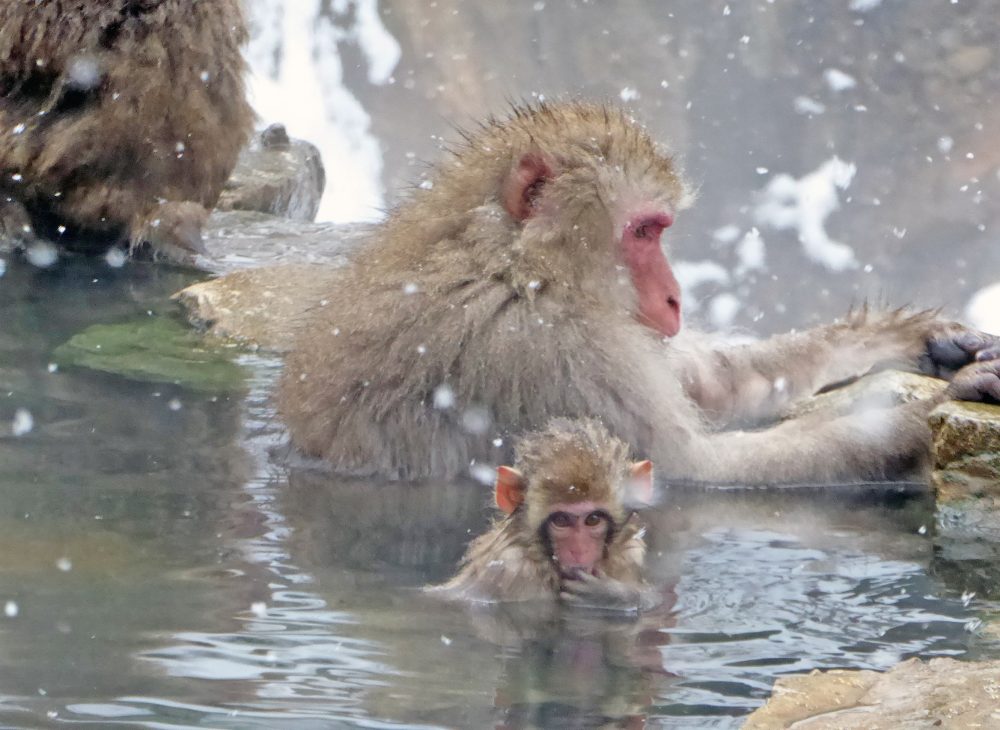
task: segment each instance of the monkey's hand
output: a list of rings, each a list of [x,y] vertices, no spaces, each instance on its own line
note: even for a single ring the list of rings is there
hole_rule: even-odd
[[[933,325],[927,336],[925,352],[917,360],[922,373],[950,380],[964,367],[975,362],[1000,358],[1000,337],[970,329],[954,322],[940,322]]]
[[[146,244],[151,246],[154,256],[160,255],[179,263],[190,263],[197,254],[209,255],[202,239],[202,231],[208,216],[206,209],[198,203],[190,201],[166,201],[159,204],[145,217],[133,222],[133,231],[131,235],[130,247],[132,251]]]
[[[593,608],[637,613],[655,606],[656,602],[653,596],[654,591],[646,586],[627,583],[609,577],[599,569],[595,575],[578,571],[561,581],[560,599],[568,605],[584,608]]]
[[[957,372],[945,392],[945,397],[959,400],[992,403],[1000,403],[1000,349],[981,352],[979,357],[983,358],[992,353],[994,359],[981,359],[977,362],[967,365]]]

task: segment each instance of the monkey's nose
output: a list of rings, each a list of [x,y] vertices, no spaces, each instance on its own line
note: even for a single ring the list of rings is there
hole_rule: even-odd
[[[682,322],[682,316],[681,301],[679,296],[670,294],[667,298],[666,302],[669,312],[667,316],[665,335],[672,337],[680,331]]]

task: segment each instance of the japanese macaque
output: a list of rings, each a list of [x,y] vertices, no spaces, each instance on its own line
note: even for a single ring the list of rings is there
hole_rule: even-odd
[[[246,100],[240,46],[248,36],[239,0],[45,0],[6,0],[0,4],[0,194],[7,206],[1,209],[0,234],[24,242],[44,237],[70,249],[99,252],[113,245],[152,245],[155,251],[182,259],[202,250],[201,229],[252,130],[253,114]]]
[[[511,435],[543,427],[551,417],[599,417],[614,435],[657,463],[664,478],[731,483],[794,483],[889,479],[922,467],[929,451],[928,402],[885,404],[860,415],[805,417],[754,430],[733,430],[772,422],[792,401],[889,363],[948,378],[998,341],[925,312],[861,310],[836,323],[743,346],[721,346],[682,329],[681,293],[660,238],[691,197],[674,162],[629,115],[613,107],[568,103],[516,108],[508,119],[489,121],[381,224],[346,269],[336,272],[286,364],[279,404],[296,446],[346,472],[412,479],[456,476],[475,464],[507,462]],[[987,397],[980,384],[955,392],[965,398]],[[997,377],[1000,360],[982,367]]]
[[[484,602],[526,601],[560,598],[564,603],[633,612],[654,607],[658,602],[655,590],[641,580],[645,552],[644,531],[626,505],[648,502],[653,488],[651,462],[629,462],[628,448],[594,420],[555,419],[544,431],[528,434],[518,441],[516,467],[498,466],[495,485],[496,505],[505,515],[485,534],[471,543],[458,574],[444,585],[427,589],[454,598]]]

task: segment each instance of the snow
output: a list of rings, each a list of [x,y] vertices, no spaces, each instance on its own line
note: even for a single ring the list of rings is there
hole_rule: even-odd
[[[835,68],[829,68],[824,71],[824,79],[832,91],[838,92],[855,88],[857,84],[856,80],[848,74]]]
[[[708,283],[712,283],[724,286],[730,284],[730,275],[724,267],[714,261],[706,260],[699,261],[678,261],[674,263],[673,268],[674,275],[681,287],[684,309],[690,313],[699,311],[699,302],[694,293],[699,286]],[[725,318],[721,313],[718,318],[710,313],[713,322]]]
[[[730,279],[729,275],[725,268],[713,261],[707,260],[700,261],[676,261],[673,266],[673,272],[681,287],[684,296],[703,283],[709,283],[728,284]]]
[[[51,266],[58,260],[59,256],[58,250],[55,245],[47,241],[36,241],[27,248],[25,253],[26,257],[31,264],[40,268],[46,268]]]
[[[825,105],[809,97],[804,96],[800,96],[795,98],[793,103],[795,111],[800,114],[807,115],[818,115],[823,114],[826,110]]]
[[[435,390],[433,396],[433,404],[436,409],[443,410],[452,408],[455,404],[455,394],[451,387],[446,384],[440,384]]]
[[[101,72],[96,57],[80,55],[74,57],[69,60],[66,73],[70,85],[81,90],[87,90],[95,88],[101,81]]]
[[[766,251],[763,239],[758,229],[755,227],[746,233],[736,248],[736,252],[740,263],[736,271],[736,276],[741,276],[747,272],[755,270],[761,270],[765,268],[765,255]]]
[[[112,268],[122,268],[127,261],[127,254],[124,249],[116,247],[111,247],[105,254],[104,259],[108,266]]]
[[[730,293],[722,293],[713,297],[708,306],[709,318],[716,329],[724,330],[730,326],[738,313],[742,309],[742,305],[737,297]]]
[[[281,121],[291,135],[314,143],[320,150],[327,173],[327,187],[316,219],[337,222],[379,220],[385,202],[381,176],[383,161],[380,146],[371,129],[371,118],[344,82],[344,70],[339,51],[341,45],[352,44],[361,51],[367,70],[367,82],[378,85],[388,83],[401,55],[400,45],[383,26],[377,10],[377,0],[343,0],[334,6],[339,13],[353,8],[353,24],[344,28],[319,15],[322,0],[261,0],[248,6],[254,33],[246,53],[251,68],[250,97],[263,125]]]
[[[855,165],[841,160],[835,156],[823,163],[820,167],[798,179],[786,174],[775,174],[764,191],[762,200],[754,210],[757,223],[779,230],[795,230],[805,253],[810,259],[833,271],[839,271],[859,267],[852,248],[832,239],[825,230],[825,222],[829,215],[840,207],[838,191],[848,188],[856,172]]]
[[[849,7],[851,11],[862,12],[866,12],[874,9],[881,5],[882,0],[852,0]]]
[[[974,294],[965,310],[965,314],[970,323],[976,328],[991,333],[1000,335],[1000,281],[981,290]]]
[[[493,486],[495,480],[496,472],[495,467],[484,464],[472,464],[470,467],[470,474],[475,480],[484,485]]]
[[[723,243],[731,243],[739,237],[741,231],[739,227],[735,225],[730,224],[718,228],[712,234],[714,239]]]
[[[32,431],[34,427],[34,420],[32,415],[26,408],[18,408],[11,423],[11,432],[13,436],[18,437],[26,435]]]

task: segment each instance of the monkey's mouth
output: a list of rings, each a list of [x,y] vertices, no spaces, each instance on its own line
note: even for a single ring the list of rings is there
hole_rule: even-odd
[[[558,563],[556,567],[561,579],[574,580],[579,580],[582,573],[583,574],[596,575],[596,566],[564,566]]]

